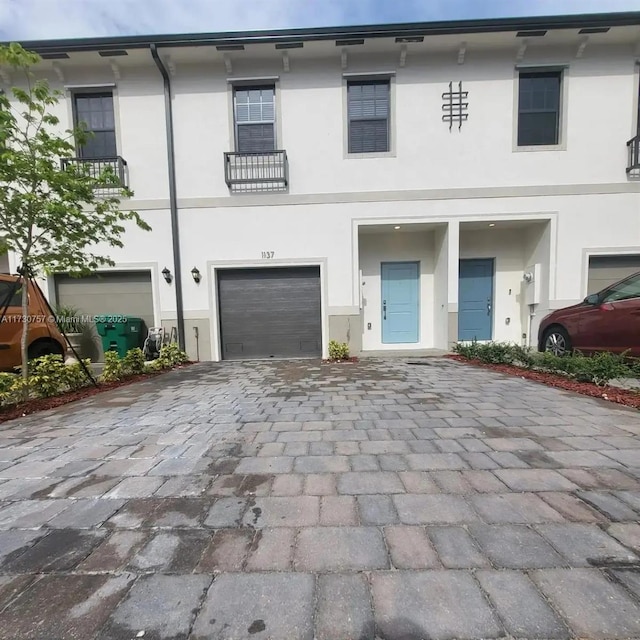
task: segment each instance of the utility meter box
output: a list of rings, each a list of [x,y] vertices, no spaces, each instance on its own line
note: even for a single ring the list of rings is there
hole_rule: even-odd
[[[536,263],[525,268],[523,276],[524,286],[524,297],[526,305],[535,305],[540,304],[541,292],[542,270],[542,266],[540,263]]]

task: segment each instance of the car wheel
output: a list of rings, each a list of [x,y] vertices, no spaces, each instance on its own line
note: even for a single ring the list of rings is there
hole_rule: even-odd
[[[549,352],[557,356],[563,356],[569,354],[571,351],[571,344],[569,336],[565,329],[561,327],[553,327],[546,332],[543,343],[544,347],[544,351]]]
[[[63,351],[60,345],[56,342],[47,340],[45,341],[35,342],[28,347],[28,359],[30,360],[38,358],[42,356],[52,354],[63,355]]]

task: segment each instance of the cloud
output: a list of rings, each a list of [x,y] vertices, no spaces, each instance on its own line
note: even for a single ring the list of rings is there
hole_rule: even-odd
[[[421,21],[591,12],[640,10],[640,0],[550,0],[56,0],[0,0],[0,40],[20,40],[146,34],[205,32]]]

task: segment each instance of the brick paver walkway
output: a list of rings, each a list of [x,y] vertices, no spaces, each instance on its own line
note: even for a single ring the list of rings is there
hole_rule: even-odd
[[[13,640],[252,639],[288,640],[522,638],[640,638],[640,413],[439,358],[418,364],[378,359],[354,365],[330,366],[308,361],[199,365],[51,412],[0,425],[0,638]]]

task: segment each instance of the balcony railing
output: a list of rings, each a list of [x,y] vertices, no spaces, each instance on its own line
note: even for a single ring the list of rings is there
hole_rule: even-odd
[[[70,166],[75,166],[78,171],[95,179],[101,180],[97,186],[104,189],[125,187],[128,187],[128,174],[126,161],[121,156],[100,158],[64,158],[61,162],[63,170]],[[108,176],[108,179],[102,181],[103,176]]]
[[[281,150],[267,152],[251,153],[229,152],[224,153],[225,175],[225,181],[232,192],[285,191],[288,186],[288,163],[286,151]]]
[[[640,171],[640,134],[639,134],[627,142],[628,152],[628,165],[626,171],[628,173]]]

